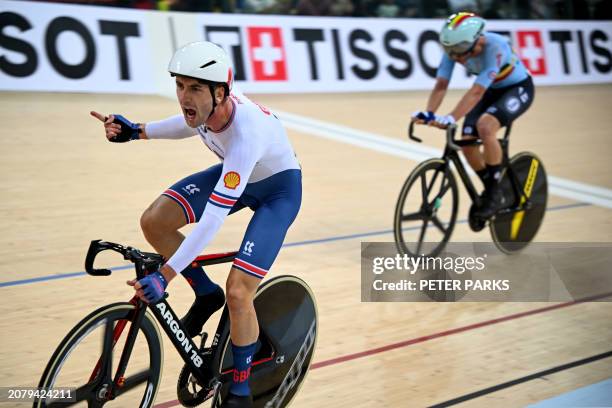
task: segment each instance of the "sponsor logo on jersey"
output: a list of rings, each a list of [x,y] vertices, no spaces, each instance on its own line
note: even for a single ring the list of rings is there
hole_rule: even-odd
[[[240,176],[237,172],[231,171],[227,173],[226,173],[223,179],[225,187],[231,189],[235,189],[240,183]]]
[[[512,113],[516,112],[520,107],[520,101],[515,97],[511,97],[505,102],[505,106],[508,111]]]
[[[188,195],[192,195],[198,192],[200,192],[200,189],[194,184],[189,184],[182,188]]]
[[[248,256],[251,256],[252,254],[253,247],[255,244],[255,243],[251,241],[247,241],[244,246],[243,253],[244,254]]]

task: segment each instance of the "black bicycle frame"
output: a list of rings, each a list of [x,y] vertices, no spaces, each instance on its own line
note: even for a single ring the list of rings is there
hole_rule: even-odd
[[[212,343],[211,352],[208,359],[200,354],[200,349],[188,335],[185,328],[167,301],[167,292],[162,300],[154,304],[148,304],[135,296],[130,302],[136,306],[136,311],[128,335],[109,394],[112,398],[116,395],[116,391],[123,391],[122,381],[128,361],[134,345],[139,328],[148,307],[150,309],[185,363],[202,386],[206,386],[208,381],[216,377],[210,368],[220,366],[220,357],[216,351],[219,346],[221,338],[228,334],[228,325],[224,323],[228,318],[227,310],[224,310]],[[105,250],[112,250],[122,254],[126,260],[134,262],[138,281],[149,272],[157,271],[163,262],[162,257],[158,254],[142,252],[134,248],[99,240],[93,240],[90,245],[86,259],[85,268],[88,274],[95,276],[107,276],[111,274],[110,270],[93,268],[94,261],[97,254]],[[194,263],[203,266],[232,261],[238,253],[232,252],[223,254],[203,256],[196,259]]]
[[[479,195],[466,170],[464,165],[459,156],[458,152],[462,147],[471,146],[480,146],[483,142],[479,139],[465,139],[455,140],[457,125],[452,125],[446,128],[446,136],[447,142],[441,159],[445,161],[446,167],[446,171],[450,171],[450,163],[453,163],[473,203],[477,203],[479,199]],[[508,151],[509,141],[509,137],[511,130],[511,125],[506,127],[503,138],[498,139],[502,149],[503,164],[509,177],[514,194],[517,199],[516,207],[502,210],[498,213],[517,211],[530,207],[530,201],[522,188],[520,188],[520,183],[514,171],[509,165]],[[409,138],[421,144],[422,140],[414,135],[414,120],[409,124]],[[525,198],[523,205],[520,204],[521,198]],[[435,178],[429,183],[433,185]]]
[[[204,385],[209,378],[205,374],[204,358],[199,352],[199,348],[188,335],[184,327],[166,300],[166,298],[152,305],[148,305],[150,309],[170,339],[181,357],[190,368],[193,375],[197,378],[200,383]]]

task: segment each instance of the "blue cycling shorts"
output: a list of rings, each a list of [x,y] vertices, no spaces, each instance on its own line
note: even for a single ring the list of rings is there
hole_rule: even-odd
[[[302,197],[301,170],[291,169],[280,172],[260,181],[248,184],[242,195],[230,210],[230,215],[248,206],[254,212],[246,231],[238,254],[234,262],[234,266],[251,275],[262,279],[269,270],[277,256],[289,228],[299,212]],[[177,202],[183,210],[187,223],[194,223],[199,221],[208,200],[215,186],[221,175],[222,164],[217,164],[203,171],[191,175],[174,184],[162,194]]]

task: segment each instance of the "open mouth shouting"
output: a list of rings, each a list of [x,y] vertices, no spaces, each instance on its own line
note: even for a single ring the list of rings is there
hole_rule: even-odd
[[[196,116],[196,110],[191,108],[183,107],[184,114],[186,119],[190,122],[192,122],[195,120]]]

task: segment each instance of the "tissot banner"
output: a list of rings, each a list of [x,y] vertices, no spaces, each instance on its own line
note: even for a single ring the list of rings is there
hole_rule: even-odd
[[[0,1],[0,90],[70,91],[128,93],[172,93],[173,82],[165,70],[175,48],[188,42],[206,39],[221,45],[232,58],[237,85],[246,93],[337,92],[427,89],[431,87],[442,52],[437,42],[437,34],[443,21],[438,19],[405,19],[337,18],[163,12],[92,6],[67,5],[22,1]],[[612,82],[612,22],[519,21],[499,20],[488,22],[487,29],[508,36],[517,52],[539,85],[552,85]],[[463,69],[457,66],[450,86],[464,88],[474,82]]]

